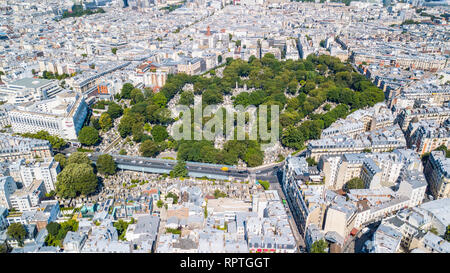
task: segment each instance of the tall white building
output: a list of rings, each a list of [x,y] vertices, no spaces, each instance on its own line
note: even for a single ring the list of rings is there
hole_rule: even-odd
[[[45,158],[44,161],[33,161],[31,162],[23,160],[24,159],[20,160],[11,166],[10,173],[12,173],[11,167],[17,168],[20,176],[20,179],[24,187],[29,187],[35,180],[39,180],[44,182],[45,191],[48,193],[53,190],[55,190],[55,186],[57,179],[57,175],[61,170],[58,162],[51,158]]]
[[[57,94],[56,98],[34,103],[27,103],[19,105],[14,109],[9,112],[9,118],[14,132],[19,133],[31,132],[35,133],[39,131],[44,130],[53,135],[56,135],[65,139],[76,140],[78,133],[82,127],[88,112],[87,104],[81,94],[73,92],[68,91]]]
[[[10,199],[11,195],[15,192],[17,188],[16,184],[12,178],[13,177],[7,176],[2,176],[4,177],[0,177],[0,207],[5,207],[9,209],[11,208],[11,203]]]
[[[26,211],[30,211],[37,207],[41,199],[44,195],[44,185],[43,181],[35,180],[32,184],[19,190],[16,190],[10,197],[11,207],[21,212]]]

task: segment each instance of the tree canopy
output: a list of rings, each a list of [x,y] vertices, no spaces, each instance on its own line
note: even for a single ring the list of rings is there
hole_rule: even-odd
[[[76,163],[79,164],[86,164],[90,165],[91,164],[91,160],[88,157],[86,153],[80,152],[75,152],[71,154],[67,160],[66,165],[66,166],[72,164]]]
[[[356,177],[351,179],[345,184],[345,188],[348,190],[349,189],[364,189],[365,187],[364,181],[360,178],[358,177]]]
[[[317,241],[316,241],[311,245],[309,253],[326,253],[326,248],[327,250],[328,245],[324,239],[322,239]]]
[[[179,160],[170,173],[171,177],[187,177],[188,175],[188,171],[186,167],[186,162],[182,160]]]
[[[35,133],[25,133],[20,135],[24,137],[31,138],[40,139],[49,141],[52,146],[52,148],[57,149],[62,149],[67,146],[67,142],[63,139],[57,136],[50,135],[47,131],[42,130]]]
[[[115,162],[112,156],[107,154],[103,154],[99,156],[96,162],[97,169],[99,173],[103,174],[107,174],[112,175],[116,173],[116,169],[117,167]]]
[[[24,241],[27,235],[27,231],[22,223],[13,223],[11,224],[10,224],[7,230],[7,235],[9,236],[18,242],[19,246],[23,246]]]
[[[84,126],[80,131],[78,137],[78,139],[82,144],[90,146],[96,144],[99,140],[99,135],[98,130],[93,127],[89,126]]]
[[[93,169],[90,165],[83,163],[74,163],[68,165],[58,174],[57,179],[56,188],[56,192],[59,197],[66,198],[72,198],[76,197],[80,195],[86,196],[93,193],[96,189],[98,184],[98,177],[94,174]]]
[[[165,127],[161,125],[156,125],[152,128],[151,133],[155,142],[159,142],[163,141],[167,139],[169,135],[167,131],[166,127]]]

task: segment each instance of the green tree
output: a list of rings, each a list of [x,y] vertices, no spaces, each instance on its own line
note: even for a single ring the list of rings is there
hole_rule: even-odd
[[[365,187],[364,181],[360,178],[358,177],[357,177],[350,179],[345,185],[345,187],[347,190],[352,189],[364,189]]]
[[[139,150],[142,156],[147,157],[154,157],[159,154],[160,150],[160,147],[154,142],[150,140],[144,140],[146,141],[142,142],[139,148]]]
[[[227,194],[220,191],[221,190],[216,189],[214,192],[214,196],[216,199],[221,198],[227,197]]]
[[[57,236],[58,233],[61,228],[61,225],[59,223],[55,222],[49,222],[51,223],[47,224],[46,228],[49,234],[53,236]]]
[[[188,175],[188,171],[186,166],[186,162],[182,160],[178,160],[177,164],[175,165],[173,169],[170,173],[171,177],[187,177]]]
[[[96,144],[99,140],[99,136],[98,129],[97,131],[94,127],[88,126],[84,126],[80,131],[78,137],[78,139],[82,144],[90,146]]]
[[[131,91],[130,96],[132,105],[133,104],[135,104],[144,100],[144,96],[141,90],[137,88],[135,88]]]
[[[75,163],[67,165],[58,175],[57,178],[56,188],[56,192],[59,197],[66,198],[72,198],[76,197],[81,194],[81,195],[86,196],[92,193],[96,190],[98,183],[98,177],[94,174],[93,169],[90,165],[83,163],[81,164]]]
[[[67,160],[65,165],[67,166],[71,164],[86,164],[90,165],[91,164],[91,160],[88,157],[86,153],[80,152],[75,152],[71,154]]]
[[[166,196],[166,200],[167,198],[171,198],[173,199],[173,203],[171,204],[177,204],[178,202],[178,197],[177,195],[172,193],[173,192],[169,192]]]
[[[322,240],[316,241],[311,245],[309,253],[326,253],[326,248],[327,250],[328,245],[325,240],[321,239]]]
[[[115,48],[111,48],[111,51],[115,56],[117,52],[117,48],[113,47]]]
[[[66,165],[67,161],[67,157],[66,159],[65,155],[59,153],[54,156],[54,160],[58,162],[59,162],[60,168],[63,169]]]
[[[116,169],[117,167],[115,162],[112,156],[107,154],[103,154],[99,156],[96,163],[97,169],[101,174],[107,174],[112,175],[116,173]]]
[[[167,99],[162,92],[158,92],[153,96],[152,100],[154,104],[161,108],[165,106],[166,105],[168,100]]]
[[[222,55],[218,55],[217,60],[220,65],[222,62]]]
[[[39,139],[45,140],[49,141],[52,146],[52,148],[56,149],[60,149],[65,147],[67,144],[67,142],[63,139],[56,136],[51,135],[46,131],[42,130],[35,133],[26,133],[22,134],[23,137]]]
[[[162,207],[164,204],[165,203],[161,200],[158,200],[157,202],[157,206],[158,208],[162,208]]]
[[[99,120],[99,123],[101,127],[104,131],[108,131],[112,126],[112,120],[109,114],[105,112],[106,113],[102,113]]]
[[[131,97],[131,92],[134,88],[134,86],[130,83],[126,83],[122,86],[121,93],[121,97],[125,99],[130,99]]]
[[[166,140],[169,135],[167,131],[166,127],[165,127],[161,125],[156,125],[151,129],[151,133],[155,142],[160,142]]]
[[[123,114],[123,110],[121,106],[115,103],[110,103],[108,107],[107,113],[109,114],[112,119],[115,119],[119,117]]]
[[[90,122],[91,120],[91,124],[89,124],[97,130],[100,130],[101,128],[99,121],[99,119],[98,119],[93,116],[92,115]]]
[[[255,167],[260,165],[263,163],[264,155],[262,151],[255,148],[250,148],[245,155],[244,159],[248,166],[251,167]]]
[[[144,136],[148,136],[146,135],[144,135],[144,130],[143,126],[144,126],[142,122],[137,123],[133,124],[132,129],[133,140],[136,142],[140,142],[142,141]]]
[[[309,157],[307,158],[306,159],[307,163],[311,166],[313,166],[317,165],[317,163],[313,158]]]
[[[194,103],[194,93],[190,91],[185,91],[181,93],[179,103],[183,105],[187,105],[187,106],[195,104]]]
[[[125,240],[126,231],[130,223],[131,222],[127,222],[120,219],[120,220],[114,223],[113,226],[117,229],[119,238],[119,240]]]
[[[148,123],[144,124],[144,125],[143,129],[148,132],[151,132],[152,128],[150,124]]]
[[[9,236],[18,242],[19,246],[23,246],[24,241],[27,235],[27,231],[24,226],[20,223],[13,223],[11,224],[10,224],[7,230],[7,235]]]

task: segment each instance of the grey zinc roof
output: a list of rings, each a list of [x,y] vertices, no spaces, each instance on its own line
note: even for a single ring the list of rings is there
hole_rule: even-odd
[[[12,85],[23,86],[27,88],[38,88],[52,82],[51,80],[42,79],[30,78],[23,78],[10,83]]]

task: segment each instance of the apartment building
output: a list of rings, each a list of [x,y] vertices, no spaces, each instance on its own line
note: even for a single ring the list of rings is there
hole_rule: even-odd
[[[35,139],[19,137],[20,136],[14,136],[7,134],[0,134],[0,161],[13,161],[19,159],[26,159],[43,158],[52,157],[53,153],[52,152],[51,144],[46,140]]]
[[[12,178],[13,177],[7,176],[4,176],[0,177],[0,206],[5,207],[10,210],[12,207],[11,199],[11,195],[15,192],[17,188],[16,184]]]
[[[42,160],[28,160],[21,159],[17,161],[9,167],[10,172],[11,176],[17,177],[16,181],[21,182],[24,187],[29,187],[35,180],[44,181],[45,192],[48,193],[56,188],[57,175],[61,170],[59,163],[52,158],[45,158]]]
[[[434,198],[438,199],[443,198],[450,198],[450,159],[446,158],[445,152],[441,151],[431,151],[428,161],[425,165],[424,172],[428,182],[430,190]]]
[[[442,124],[445,121],[450,117],[450,108],[446,107],[429,107],[427,108],[405,109],[401,111],[397,118],[398,119],[398,123],[403,131],[407,131],[410,122],[415,122],[425,120],[429,121],[433,121],[438,124]]]

